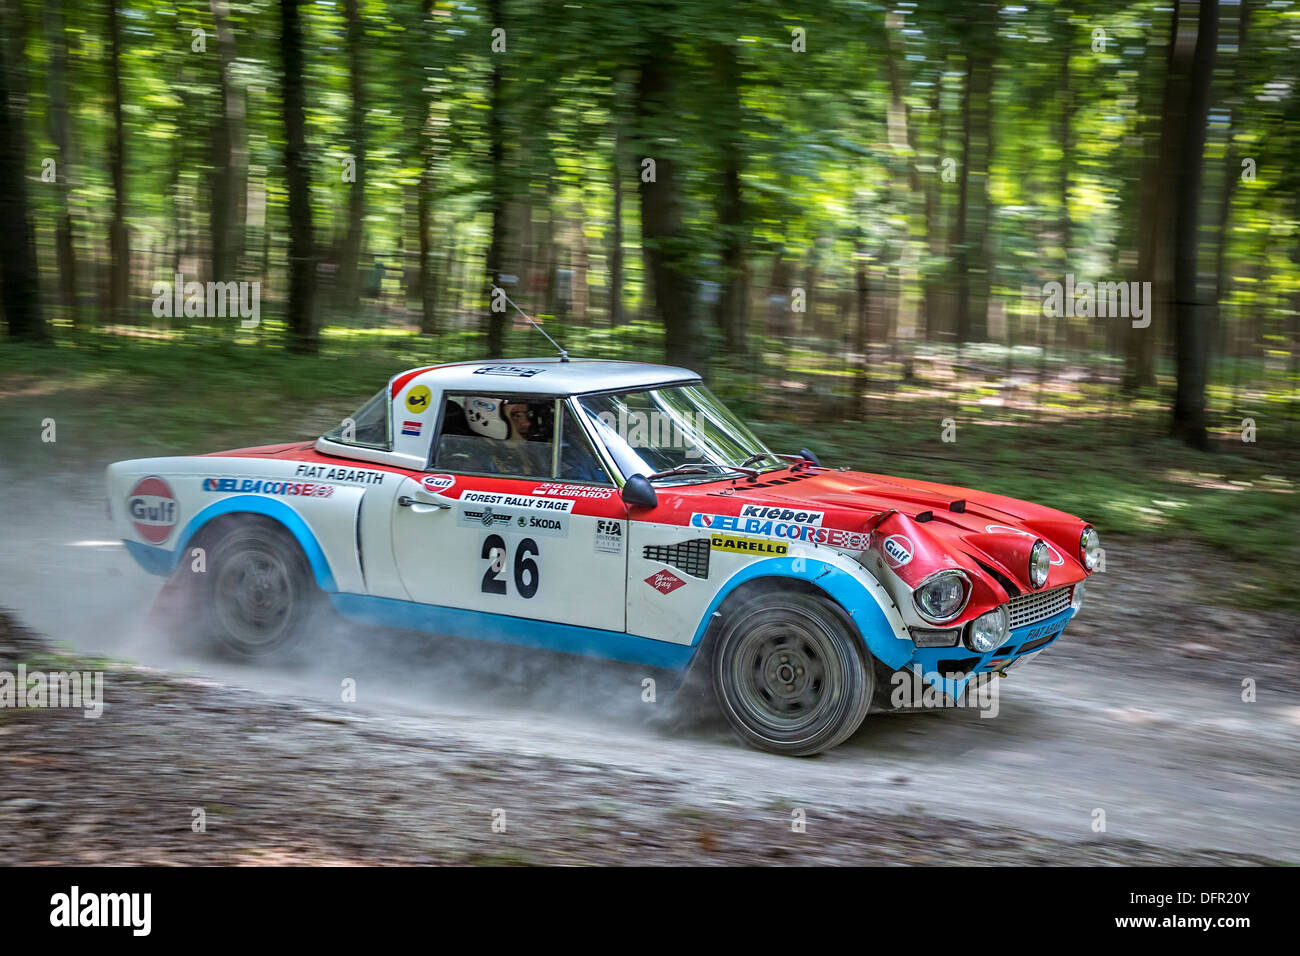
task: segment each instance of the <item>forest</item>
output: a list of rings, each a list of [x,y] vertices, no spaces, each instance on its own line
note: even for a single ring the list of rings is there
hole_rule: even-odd
[[[550,350],[492,290],[502,290],[574,353],[649,358],[702,370],[730,393],[752,388],[814,420],[902,414],[937,396],[994,401],[1013,418],[1057,404],[1108,418],[1148,410],[1144,426],[1201,450],[1266,434],[1292,439],[1300,341],[1300,196],[1293,157],[1300,146],[1300,9],[1290,0],[1046,3],[644,0],[581,4],[544,0],[208,0],[1,0],[0,294],[8,340],[115,350],[132,341],[240,345],[312,355],[344,343],[406,341],[431,358],[509,356]]]

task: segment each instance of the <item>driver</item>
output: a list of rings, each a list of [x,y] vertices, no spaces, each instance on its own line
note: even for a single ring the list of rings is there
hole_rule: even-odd
[[[541,466],[531,455],[527,446],[532,420],[528,402],[507,402],[503,399],[480,396],[468,397],[465,405],[468,424],[474,434],[491,439],[480,460],[484,467],[476,470],[505,475],[535,476]]]

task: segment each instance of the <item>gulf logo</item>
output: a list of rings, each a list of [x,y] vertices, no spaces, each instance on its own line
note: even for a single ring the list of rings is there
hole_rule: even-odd
[[[445,474],[432,474],[424,476],[421,480],[421,484],[425,490],[436,494],[451,488],[455,483],[455,477]]]
[[[170,487],[162,478],[152,476],[139,480],[126,498],[127,513],[137,534],[144,540],[152,544],[160,544],[168,538],[177,522],[178,508],[175,497]]]
[[[891,535],[882,542],[881,549],[891,567],[898,568],[907,564],[913,559],[913,548],[911,540],[902,535]]]

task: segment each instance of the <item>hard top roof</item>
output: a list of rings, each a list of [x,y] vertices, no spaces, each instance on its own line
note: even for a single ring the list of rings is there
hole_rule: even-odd
[[[614,390],[644,388],[699,380],[699,374],[683,368],[645,363],[612,360],[572,358],[566,363],[555,357],[472,361],[413,369],[398,375],[391,381],[391,393],[394,397],[409,385],[422,384],[436,390],[485,394],[508,393],[527,393],[543,395],[565,395]]]

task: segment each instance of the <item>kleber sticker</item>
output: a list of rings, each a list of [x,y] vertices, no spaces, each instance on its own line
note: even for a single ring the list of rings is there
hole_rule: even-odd
[[[178,504],[169,485],[161,477],[151,476],[140,480],[132,489],[126,499],[126,507],[136,533],[144,540],[152,544],[161,544],[169,537],[178,520]]]
[[[666,569],[654,573],[643,581],[662,594],[667,594],[684,585],[685,581]]]
[[[407,395],[405,402],[407,410],[414,414],[420,414],[429,410],[431,401],[431,391],[427,386],[419,385],[411,389]]]
[[[823,522],[824,512],[795,509],[786,507],[775,507],[747,504],[741,508],[740,517],[789,522],[802,525],[820,526]]]
[[[888,537],[882,542],[881,549],[889,565],[894,568],[899,568],[907,564],[913,559],[914,553],[912,542],[906,536],[895,534]]]

